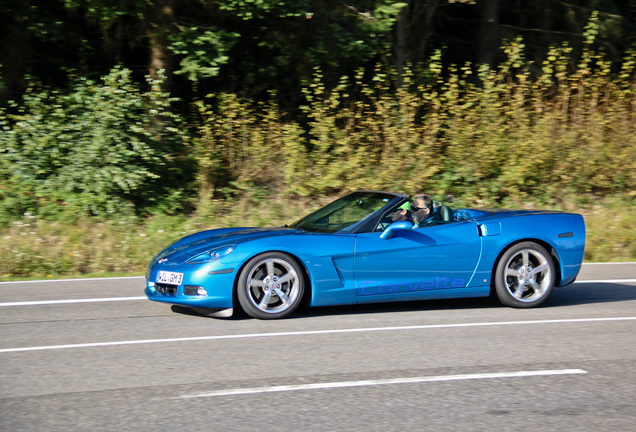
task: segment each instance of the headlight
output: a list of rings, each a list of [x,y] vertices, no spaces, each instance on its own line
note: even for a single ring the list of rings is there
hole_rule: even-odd
[[[226,256],[233,251],[236,245],[229,245],[225,246],[201,253],[187,260],[185,264],[190,264],[205,263],[212,262],[220,259]]]

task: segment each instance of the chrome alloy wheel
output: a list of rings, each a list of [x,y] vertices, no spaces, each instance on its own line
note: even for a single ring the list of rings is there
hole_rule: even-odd
[[[518,308],[528,308],[538,306],[547,300],[555,286],[558,275],[554,259],[546,249],[541,245],[532,241],[526,241],[512,245],[506,249],[497,264],[494,273],[494,288],[497,296],[501,303],[508,306]]]
[[[521,249],[511,256],[507,261],[505,265],[505,281],[507,289],[511,296],[517,300],[523,302],[535,302],[549,292],[552,284],[552,270],[549,259],[542,253],[533,249]]]
[[[242,289],[250,305],[263,313],[275,315],[282,314],[298,304],[302,293],[301,284],[301,277],[295,265],[284,257],[270,256],[265,256],[249,267]],[[255,316],[247,310],[248,314]]]

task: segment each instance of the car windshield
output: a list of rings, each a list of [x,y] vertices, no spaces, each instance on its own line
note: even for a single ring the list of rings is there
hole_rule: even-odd
[[[379,210],[386,206],[394,200],[400,197],[390,193],[360,191],[350,194],[335,201],[303,218],[289,227],[315,232],[334,233],[339,231],[344,232],[351,232],[363,222]]]

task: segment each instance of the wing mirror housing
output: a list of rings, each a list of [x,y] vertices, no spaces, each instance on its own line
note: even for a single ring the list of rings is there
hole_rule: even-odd
[[[388,226],[380,236],[381,239],[387,240],[393,238],[396,231],[411,230],[413,225],[407,221],[397,221]]]

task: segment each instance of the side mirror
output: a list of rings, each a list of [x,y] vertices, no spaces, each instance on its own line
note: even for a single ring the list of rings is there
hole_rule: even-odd
[[[412,224],[407,221],[397,221],[388,226],[385,230],[379,237],[386,240],[393,238],[395,231],[408,230],[412,230]]]

